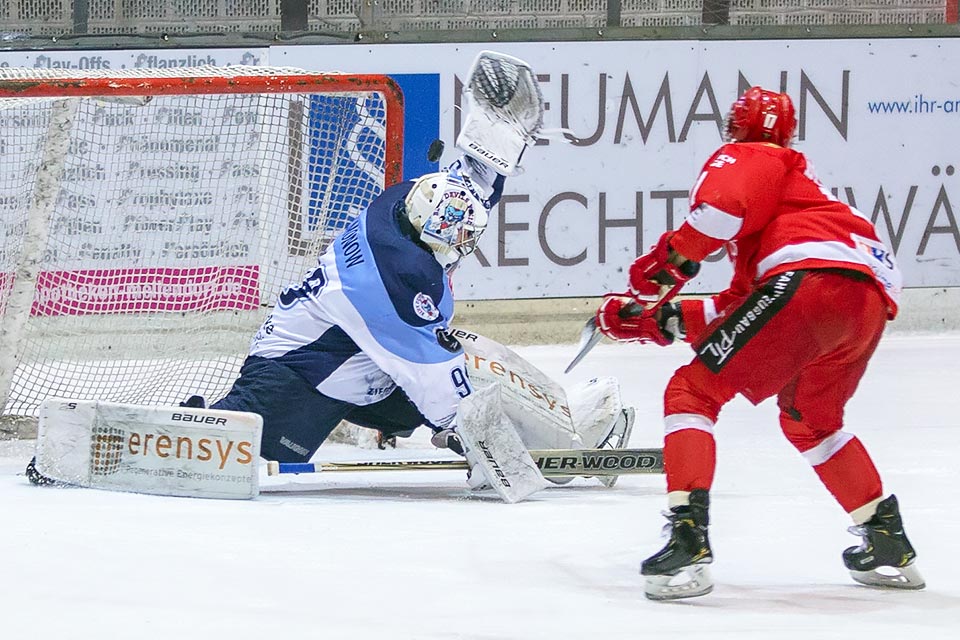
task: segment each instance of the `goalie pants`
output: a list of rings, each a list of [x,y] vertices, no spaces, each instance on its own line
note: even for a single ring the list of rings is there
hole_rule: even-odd
[[[213,404],[210,408],[259,413],[263,418],[261,454],[264,459],[285,462],[307,462],[342,419],[348,420],[357,425],[382,431],[385,436],[407,435],[420,425],[425,424],[425,419],[399,387],[384,399],[372,404],[360,406],[332,398],[320,393],[296,372],[283,364],[267,358],[249,356],[243,364],[240,375],[224,398]]]
[[[787,438],[802,454],[848,514],[882,497],[881,477],[859,439],[842,431],[844,407],[854,392],[879,341],[887,319],[886,303],[872,278],[856,272],[834,270],[788,272],[770,278],[744,299],[732,305],[709,326],[696,346],[697,358],[674,373],[665,392],[665,438],[664,455],[668,492],[687,492],[696,488],[709,489],[713,480],[716,454],[713,427],[721,408],[739,392],[754,404],[777,395],[781,429]]]

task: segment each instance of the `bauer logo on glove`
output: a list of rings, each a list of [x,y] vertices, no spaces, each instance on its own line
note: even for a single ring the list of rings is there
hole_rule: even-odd
[[[535,140],[542,127],[545,108],[543,97],[535,75],[529,65],[523,60],[492,51],[483,51],[475,59],[466,82],[464,102],[467,114],[455,145],[468,155],[504,176],[516,175],[520,170],[520,162],[526,147]]]

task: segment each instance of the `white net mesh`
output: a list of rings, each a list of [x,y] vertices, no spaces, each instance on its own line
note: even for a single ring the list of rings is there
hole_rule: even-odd
[[[232,68],[66,75],[29,69],[3,69],[0,78],[0,395],[6,394],[4,414],[32,415],[42,399],[53,396],[149,404],[173,404],[196,392],[214,400],[230,388],[251,338],[280,286],[297,281],[334,234],[386,186],[399,180],[400,132],[393,125],[403,108],[393,84],[376,76],[310,76],[290,69]],[[130,81],[150,100],[115,96]],[[111,92],[107,98],[55,96],[80,91]],[[168,95],[187,85],[200,86],[205,94]],[[37,86],[51,97],[13,97]],[[94,89],[77,89],[95,78],[107,78]],[[216,78],[219,89],[197,79]]]

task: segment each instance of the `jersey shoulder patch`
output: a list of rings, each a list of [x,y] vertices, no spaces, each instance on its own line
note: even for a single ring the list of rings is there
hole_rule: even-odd
[[[440,316],[439,310],[430,295],[419,291],[414,297],[413,302],[414,311],[417,316],[429,322],[436,321]]]

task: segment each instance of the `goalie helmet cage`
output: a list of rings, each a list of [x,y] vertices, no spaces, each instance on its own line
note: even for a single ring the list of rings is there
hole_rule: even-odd
[[[334,235],[386,187],[402,180],[403,100],[398,86],[386,76],[307,72],[296,69],[234,66],[90,72],[0,68],[0,405],[5,416],[33,416],[46,397],[67,397],[139,404],[174,404],[194,393],[217,399],[229,390],[250,342],[280,287],[299,281]]]

